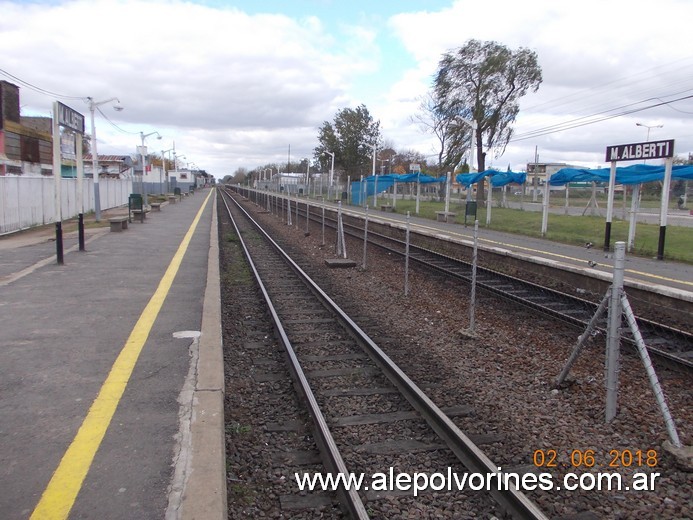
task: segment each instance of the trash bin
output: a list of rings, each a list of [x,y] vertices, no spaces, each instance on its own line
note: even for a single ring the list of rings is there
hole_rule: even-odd
[[[130,194],[128,201],[128,220],[132,223],[132,216],[134,212],[139,212],[143,223],[144,219],[144,212],[143,199],[141,194]]]
[[[467,218],[468,216],[472,217],[472,221],[475,221],[477,218],[477,201],[468,201],[465,206],[465,212],[464,225],[467,226]]]

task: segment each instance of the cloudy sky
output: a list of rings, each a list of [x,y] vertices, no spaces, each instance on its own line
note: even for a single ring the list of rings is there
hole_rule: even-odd
[[[0,78],[19,84],[22,115],[49,115],[55,99],[85,114],[90,129],[86,96],[98,102],[117,96],[125,110],[117,112],[110,103],[101,105],[95,119],[100,154],[135,154],[141,133],[159,132],[163,139],[147,138],[150,151],[173,149],[187,161],[219,178],[243,167],[250,169],[273,162],[285,163],[290,149],[292,162],[312,155],[319,127],[343,108],[365,104],[373,117],[381,122],[382,136],[400,150],[416,150],[435,159],[436,141],[411,121],[431,83],[442,53],[461,46],[469,39],[494,40],[514,49],[527,46],[538,54],[544,80],[538,92],[523,98],[513,140],[500,158],[488,156],[487,165],[523,171],[538,150],[539,160],[593,166],[603,165],[606,145],[646,141],[649,125],[651,139],[675,139],[677,156],[693,152],[693,90],[693,46],[690,37],[693,3],[689,0],[662,0],[646,3],[629,0],[583,0],[577,3],[552,0],[399,0],[395,1],[331,0],[76,0],[0,1]]]

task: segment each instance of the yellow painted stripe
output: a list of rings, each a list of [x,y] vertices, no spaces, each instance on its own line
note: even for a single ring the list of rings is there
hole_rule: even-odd
[[[69,514],[126,387],[135,365],[177,273],[202,214],[214,190],[212,190],[203,203],[161,280],[158,287],[138,320],[106,379],[74,439],[68,448],[31,516],[31,520],[41,520],[66,519]]]

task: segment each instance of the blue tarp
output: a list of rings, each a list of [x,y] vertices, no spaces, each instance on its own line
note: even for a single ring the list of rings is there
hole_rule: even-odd
[[[616,168],[616,184],[624,184],[628,185],[652,182],[663,181],[664,177],[664,166],[658,165],[637,164],[629,166]],[[598,182],[608,183],[610,179],[610,168],[587,169],[563,168],[551,176],[549,182],[550,185],[564,185],[571,182],[589,182],[593,181]],[[672,167],[672,180],[693,180],[693,166],[689,165],[677,165]]]
[[[395,182],[402,183],[416,183],[427,184],[445,182],[446,178],[442,177],[438,178],[423,174],[411,174],[393,174],[364,177],[363,181],[356,181],[351,184],[351,193],[352,204],[357,205],[361,205],[363,196],[370,197],[374,195],[376,187],[376,176],[377,178],[377,189],[378,193],[386,192]]]
[[[466,174],[459,174],[455,177],[458,183],[466,187],[477,183],[485,177],[489,176],[493,187],[498,187],[504,186],[511,183],[524,184],[526,180],[526,173],[524,172],[500,171],[489,169],[482,172]]]

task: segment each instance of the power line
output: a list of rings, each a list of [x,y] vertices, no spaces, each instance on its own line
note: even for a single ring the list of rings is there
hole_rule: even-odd
[[[553,127],[546,127],[546,129],[542,129],[522,134],[518,137],[510,140],[510,142],[515,142],[529,139],[558,132],[592,124],[623,116],[666,105],[675,102],[693,98],[693,94],[668,101],[664,101],[640,108],[624,111],[616,114],[606,115],[597,119],[575,123],[569,126],[565,126],[561,128],[552,128],[561,125],[553,125]],[[573,121],[578,121],[585,118],[581,118]],[[568,122],[564,125],[567,125],[571,122]],[[639,102],[633,104],[639,104]]]
[[[125,130],[120,127],[110,120],[108,116],[102,111],[100,107],[96,107],[96,109],[106,120],[109,124],[122,133],[132,135],[139,135],[139,132],[133,132]]]
[[[6,76],[28,88],[42,94],[63,99],[83,100],[87,99],[84,97],[69,96],[60,94],[44,89],[15,76],[0,68],[0,73]]]

